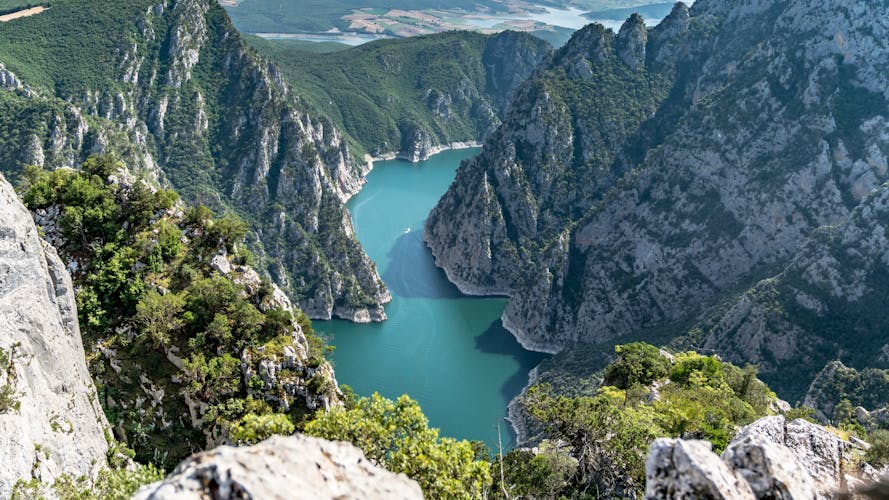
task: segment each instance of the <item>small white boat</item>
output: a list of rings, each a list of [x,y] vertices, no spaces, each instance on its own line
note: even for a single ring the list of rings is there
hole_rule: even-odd
[[[410,227],[406,227],[404,230],[404,234],[407,234],[411,232],[411,228]]]

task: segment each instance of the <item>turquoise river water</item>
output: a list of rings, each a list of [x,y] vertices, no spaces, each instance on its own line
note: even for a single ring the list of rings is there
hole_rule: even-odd
[[[483,441],[496,450],[499,425],[505,447],[513,445],[512,429],[504,419],[508,402],[519,393],[527,381],[528,372],[544,358],[542,354],[525,351],[499,322],[506,299],[463,296],[434,265],[432,255],[421,239],[426,217],[453,180],[460,161],[478,153],[478,149],[443,152],[418,165],[402,161],[377,162],[362,191],[348,202],[358,238],[369,256],[374,259],[394,298],[386,308],[388,320],[380,324],[359,325],[341,321],[315,322],[316,329],[326,333],[336,348],[333,359],[339,383],[351,386],[357,394],[364,396],[377,392],[392,399],[406,393],[419,401],[432,426],[441,429],[443,436]]]

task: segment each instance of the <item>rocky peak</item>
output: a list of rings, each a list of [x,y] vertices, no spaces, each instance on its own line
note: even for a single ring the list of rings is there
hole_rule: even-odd
[[[689,31],[690,17],[690,11],[686,4],[677,1],[669,15],[656,26],[649,34],[650,43],[648,53],[650,60],[656,63],[661,64],[667,61],[676,59],[680,39]]]
[[[646,63],[646,47],[648,39],[648,32],[643,19],[639,14],[634,13],[621,27],[615,41],[615,47],[619,58],[626,64],[635,70]]]
[[[596,23],[588,25],[574,33],[568,43],[556,52],[554,56],[554,62],[557,64],[564,64],[575,60],[580,57],[589,61],[600,62],[604,60],[608,55],[612,46],[613,36],[613,32]]]
[[[184,461],[163,481],[144,487],[135,494],[134,500],[197,500],[211,497],[218,500],[231,500],[247,498],[266,499],[328,499],[411,500],[424,498],[419,485],[402,474],[394,474],[369,462],[360,450],[350,444],[297,435],[288,437],[274,437],[254,446],[241,448],[223,447],[194,455]]]
[[[77,316],[73,286],[64,265],[54,250],[41,239],[30,214],[19,201],[13,189],[0,174],[0,497],[8,498],[16,481],[36,479],[49,485],[62,476],[94,478],[99,469],[105,466],[108,447],[105,434],[108,424],[98,402],[97,393],[87,369]]]

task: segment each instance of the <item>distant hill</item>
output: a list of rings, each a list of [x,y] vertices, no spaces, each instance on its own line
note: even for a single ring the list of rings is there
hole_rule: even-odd
[[[357,150],[373,154],[396,153],[413,160],[424,159],[440,145],[456,141],[480,141],[499,125],[517,88],[550,52],[552,48],[545,41],[525,33],[509,32],[492,35],[463,31],[419,37],[376,41],[353,48],[320,56],[306,49],[306,44],[248,37],[249,43],[275,63],[301,96],[351,137]]]

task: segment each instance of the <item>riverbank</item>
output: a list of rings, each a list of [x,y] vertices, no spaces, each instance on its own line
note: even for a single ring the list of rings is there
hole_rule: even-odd
[[[343,200],[344,204],[361,192],[361,190],[366,183],[367,176],[372,172],[376,162],[384,161],[399,160],[416,164],[427,160],[431,157],[446,151],[453,151],[477,148],[482,148],[482,143],[478,141],[455,141],[447,144],[433,146],[429,149],[429,153],[426,158],[416,159],[411,158],[399,152],[392,152],[375,155],[365,154],[364,159],[364,166],[359,184],[355,190],[346,191]]]
[[[478,148],[482,147],[482,143],[478,141],[454,141],[454,142],[433,146],[429,149],[427,157],[418,159],[414,159],[400,152],[390,152],[375,156],[368,154],[365,155],[364,160],[369,165],[368,174],[372,169],[374,163],[380,161],[402,160],[414,163],[419,163],[427,160],[435,155],[446,151]]]

